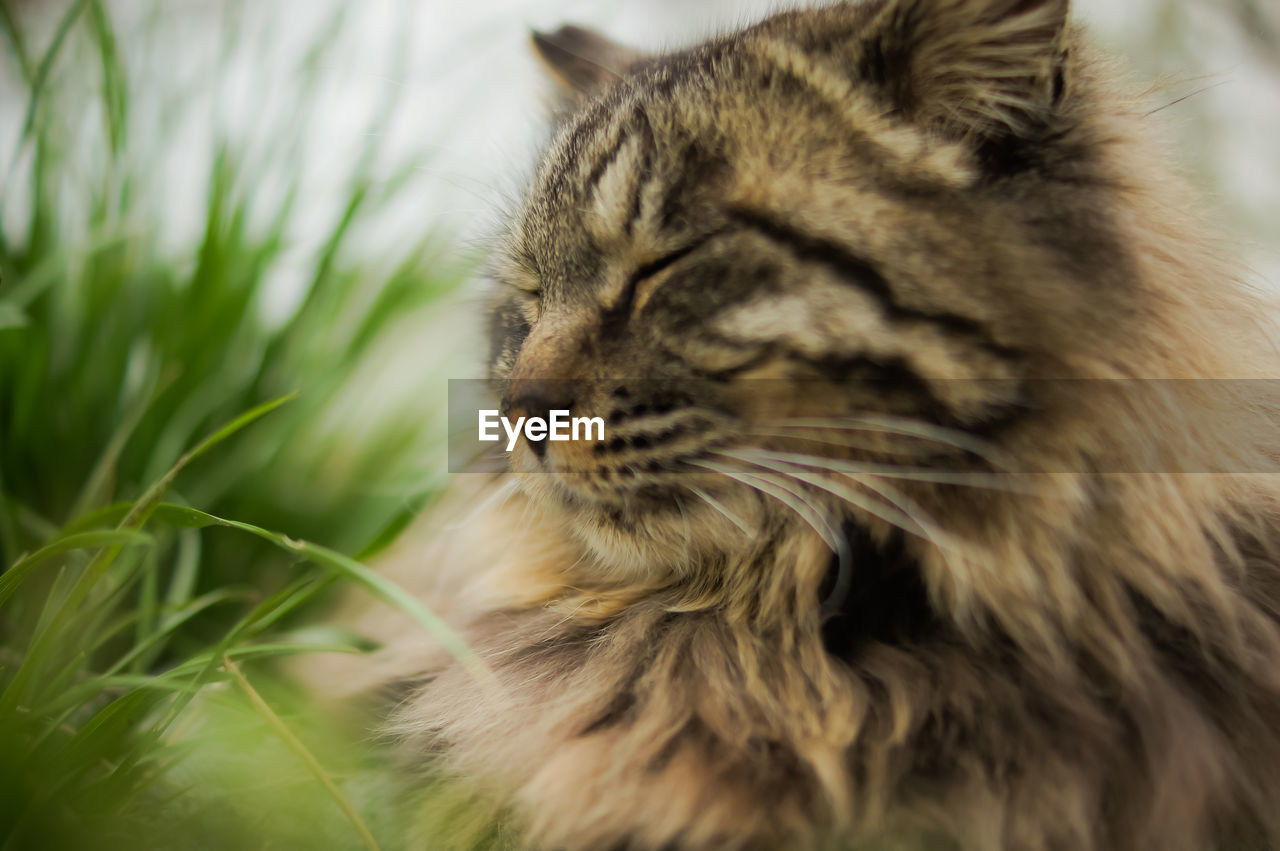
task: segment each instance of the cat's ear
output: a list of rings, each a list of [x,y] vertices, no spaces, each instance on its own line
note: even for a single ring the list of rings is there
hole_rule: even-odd
[[[625,76],[630,69],[644,59],[643,54],[590,30],[568,24],[552,33],[532,32],[532,42],[538,56],[560,87],[562,95],[572,102],[591,97],[613,82]]]
[[[897,107],[917,121],[966,138],[1031,138],[1049,127],[1067,85],[1065,43],[1070,0],[889,0],[869,26],[860,70],[866,78],[881,84]]]

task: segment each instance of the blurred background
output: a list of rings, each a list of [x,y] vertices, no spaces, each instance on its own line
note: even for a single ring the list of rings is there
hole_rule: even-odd
[[[445,483],[445,379],[478,375],[477,268],[548,132],[543,117],[550,93],[527,49],[529,29],[579,22],[641,47],[678,46],[755,19],[777,5],[753,0],[477,0],[461,4],[435,0],[0,0],[0,567],[0,751],[0,848],[387,848],[375,742],[313,711],[277,673],[280,658],[317,649],[363,651],[362,639],[311,625],[336,589],[353,585],[394,600],[396,593],[363,567]],[[1206,215],[1232,237],[1259,287],[1280,286],[1280,4],[1270,0],[1075,0],[1076,14],[1148,84],[1187,172],[1205,194]],[[465,846],[452,821],[438,847]]]

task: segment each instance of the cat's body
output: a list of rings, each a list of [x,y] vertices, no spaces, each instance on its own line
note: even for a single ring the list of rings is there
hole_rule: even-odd
[[[1066,20],[1066,0],[885,0],[785,15],[681,54],[645,59],[570,29],[539,42],[548,63],[584,93],[568,115],[513,223],[493,307],[493,375],[507,386],[506,407],[529,413],[560,406],[608,418],[618,442],[517,447],[509,475],[462,477],[455,496],[387,565],[459,629],[488,668],[484,674],[431,643],[414,624],[379,611],[356,623],[388,646],[337,678],[351,685],[407,684],[391,723],[406,763],[462,779],[507,808],[513,845],[564,849],[877,848],[1050,849],[1259,849],[1280,846],[1280,577],[1275,556],[1280,488],[1270,471],[1280,443],[1251,387],[1206,380],[1264,375],[1275,365],[1249,299],[1205,237],[1151,139],[1145,108],[1116,94],[1107,69]]]

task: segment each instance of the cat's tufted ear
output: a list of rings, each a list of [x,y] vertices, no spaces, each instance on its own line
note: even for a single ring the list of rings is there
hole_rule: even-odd
[[[568,24],[552,33],[532,32],[532,42],[538,56],[560,87],[562,95],[572,103],[593,96],[610,84],[625,76],[630,69],[644,59],[643,54],[590,30]]]
[[[863,76],[884,88],[894,104],[913,119],[964,138],[995,140],[1037,137],[1052,127],[1055,113],[1067,87],[1065,43],[1070,0],[888,0],[867,28],[860,70]]]

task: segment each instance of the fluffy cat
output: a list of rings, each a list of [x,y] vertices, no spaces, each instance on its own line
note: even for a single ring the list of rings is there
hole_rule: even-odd
[[[387,646],[322,676],[327,691],[397,689],[389,726],[405,766],[461,779],[503,810],[480,843],[554,849],[954,848],[959,849],[1256,849],[1280,846],[1280,574],[1276,560],[1276,436],[1260,384],[1219,381],[1268,375],[1275,355],[1257,321],[1262,310],[1209,239],[1157,144],[1158,126],[1068,16],[1068,0],[873,0],[785,13],[690,49],[648,57],[574,27],[535,37],[536,48],[566,89],[563,116],[495,261],[491,369],[507,410],[530,414],[561,408],[609,420],[608,441],[517,445],[507,474],[466,477],[384,566],[462,632],[476,656],[457,659],[393,613],[368,611],[353,621]],[[444,806],[434,785],[404,807],[423,812]],[[432,835],[419,848],[466,844],[461,834]]]

